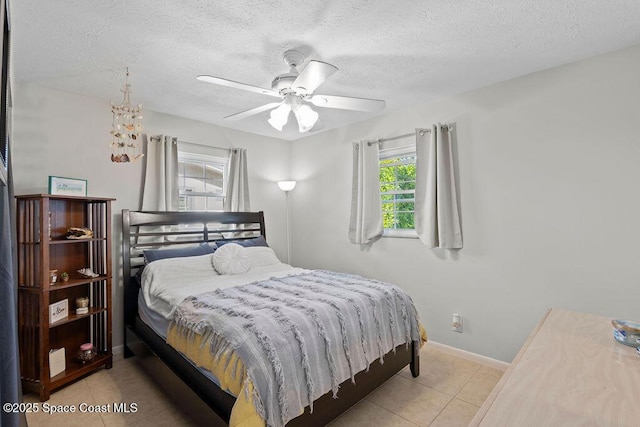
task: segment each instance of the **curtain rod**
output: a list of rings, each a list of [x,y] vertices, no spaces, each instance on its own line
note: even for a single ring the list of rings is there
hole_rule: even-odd
[[[233,148],[226,148],[209,145],[196,143],[191,142],[178,139],[178,142],[192,145],[204,147],[217,149],[224,150],[230,150]]]
[[[371,141],[367,143],[369,147],[370,146],[374,144],[378,144],[380,143],[392,141],[409,137],[414,136],[415,136],[415,132],[412,133],[409,133],[397,136],[386,138],[379,139],[376,141]],[[441,125],[442,128],[446,128],[447,130],[451,130],[453,126],[453,124],[445,124]],[[422,132],[431,132],[431,129],[423,129]]]

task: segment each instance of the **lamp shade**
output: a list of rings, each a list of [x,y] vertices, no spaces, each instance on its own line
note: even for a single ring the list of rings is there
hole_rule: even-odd
[[[296,181],[278,181],[277,183],[280,189],[285,192],[288,192],[294,189],[296,185]]]
[[[270,116],[268,123],[278,131],[282,131],[283,126],[286,125],[291,108],[289,105],[284,103],[275,109],[271,111]]]
[[[293,110],[297,120],[299,128],[299,132],[303,133],[311,130],[317,121],[319,116],[317,112],[316,112],[307,105],[300,105],[293,109]]]

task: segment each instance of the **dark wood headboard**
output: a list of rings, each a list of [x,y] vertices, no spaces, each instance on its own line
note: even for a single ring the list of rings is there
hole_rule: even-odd
[[[144,266],[143,250],[194,245],[209,242],[230,240],[249,239],[261,235],[266,238],[264,218],[263,212],[176,212],[131,211],[125,208],[122,212],[122,245],[123,267],[124,297],[124,313],[125,325],[130,325],[134,322],[137,311],[137,295],[140,287],[134,277],[138,269]]]

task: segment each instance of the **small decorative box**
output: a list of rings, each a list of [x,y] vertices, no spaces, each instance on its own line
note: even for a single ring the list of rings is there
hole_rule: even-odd
[[[87,314],[89,311],[88,305],[89,301],[90,300],[86,297],[80,297],[75,300],[76,306],[76,314],[78,315]]]

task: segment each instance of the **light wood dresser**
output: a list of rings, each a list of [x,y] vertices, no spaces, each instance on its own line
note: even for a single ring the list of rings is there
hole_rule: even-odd
[[[470,426],[512,427],[577,426],[619,427],[628,426],[640,426],[640,359],[635,348],[623,345],[613,339],[611,319],[594,315],[553,309],[547,312],[539,324],[529,337],[510,366],[471,422]]]

